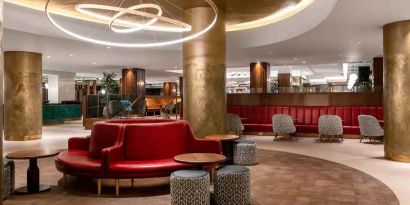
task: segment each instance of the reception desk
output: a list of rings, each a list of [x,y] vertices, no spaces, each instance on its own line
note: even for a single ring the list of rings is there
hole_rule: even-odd
[[[64,121],[69,120],[77,120],[81,119],[81,108],[79,104],[46,104],[44,105],[43,106],[43,124],[47,125],[52,124],[57,124],[64,123]]]

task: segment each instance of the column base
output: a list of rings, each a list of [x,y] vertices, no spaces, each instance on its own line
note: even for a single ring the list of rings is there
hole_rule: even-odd
[[[35,135],[19,136],[5,136],[5,141],[24,141],[37,140],[42,138],[42,137],[41,133],[40,135]]]
[[[403,162],[410,163],[410,154],[397,154],[385,153],[385,158],[393,161]]]

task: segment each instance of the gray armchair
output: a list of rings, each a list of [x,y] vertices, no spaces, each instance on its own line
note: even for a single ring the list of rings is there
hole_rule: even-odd
[[[369,138],[370,140],[370,142],[375,141],[378,139],[381,140],[383,140],[384,134],[384,130],[381,126],[376,118],[372,116],[368,115],[359,115],[358,118],[360,131],[361,135],[361,139],[360,141],[361,143],[364,138]]]
[[[240,136],[244,130],[244,127],[239,116],[237,114],[233,114],[229,113],[226,116],[226,128],[228,132],[236,132],[234,133]]]
[[[293,137],[297,137],[296,134],[296,128],[293,122],[293,120],[291,116],[283,114],[278,114],[273,116],[272,117],[272,124],[273,132],[275,133],[275,137],[274,140],[276,140],[278,135],[280,134],[284,136],[285,138],[289,138],[290,135],[292,140]]]
[[[319,117],[319,123],[318,127],[319,131],[319,141],[323,141],[324,138],[328,138],[332,140],[335,138],[339,140],[343,141],[343,127],[342,120],[339,116],[335,115],[323,115]]]

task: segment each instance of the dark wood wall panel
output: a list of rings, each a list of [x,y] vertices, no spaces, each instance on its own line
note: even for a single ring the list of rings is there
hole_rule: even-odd
[[[282,105],[297,106],[303,104],[304,99],[303,96],[304,95],[294,94],[263,94],[265,95],[261,95],[261,105],[267,105],[282,106]]]
[[[383,93],[301,93],[299,94],[228,94],[227,99],[228,105],[244,105],[285,106],[383,106]]]
[[[228,94],[227,99],[227,104],[230,105],[260,105],[261,103],[261,94]]]

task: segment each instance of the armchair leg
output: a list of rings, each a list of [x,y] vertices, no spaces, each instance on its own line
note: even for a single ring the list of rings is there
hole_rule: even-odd
[[[360,144],[364,138],[364,136],[362,135],[360,140]]]
[[[101,188],[102,180],[101,179],[97,179],[97,191],[98,195],[101,195]]]
[[[277,139],[278,133],[275,133],[275,135],[273,141],[275,141]]]
[[[119,196],[119,179],[115,179],[115,195],[118,196]]]

